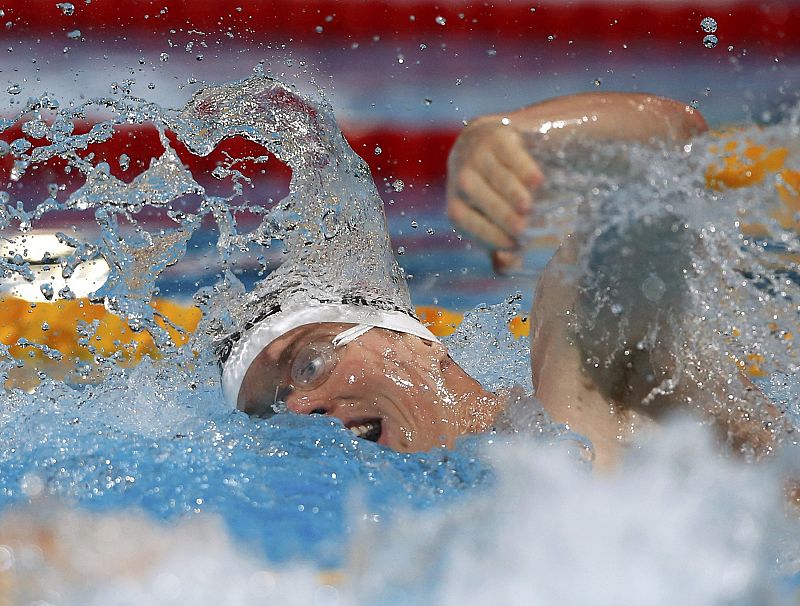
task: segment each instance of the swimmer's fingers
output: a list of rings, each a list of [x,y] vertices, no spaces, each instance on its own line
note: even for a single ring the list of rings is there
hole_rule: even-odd
[[[534,205],[534,191],[544,180],[540,169],[525,147],[521,134],[512,126],[493,120],[478,120],[463,131],[452,151],[448,163],[448,177],[447,196],[448,214],[456,227],[479,239],[489,248],[514,249],[520,247],[520,237],[528,224]]]
[[[500,250],[499,249],[491,251],[491,259],[493,268],[496,273],[500,275],[505,275],[521,269],[523,264],[523,259],[521,254],[512,250]]]
[[[484,176],[484,173],[468,168],[461,171],[458,177],[455,188],[455,194],[459,200],[477,212],[503,232],[508,241],[512,242],[511,246],[504,246],[496,244],[496,238],[489,240],[482,234],[466,228],[458,221],[465,216],[456,209],[449,208],[450,217],[454,224],[466,230],[483,239],[485,243],[501,248],[515,248],[519,246],[519,239],[527,224],[527,216],[516,209],[515,205],[493,188]]]
[[[534,190],[542,185],[544,181],[544,176],[540,168],[525,146],[522,136],[516,130],[511,130],[503,136],[496,139],[495,155],[511,172],[515,177],[515,179],[526,192]]]
[[[512,249],[517,246],[516,241],[512,238],[494,222],[489,220],[485,215],[474,208],[459,196],[455,195],[450,197],[447,208],[448,215],[452,223],[460,230],[478,239],[488,246],[503,249]]]
[[[532,210],[533,198],[530,188],[505,164],[496,156],[492,154],[484,154],[479,161],[478,172],[491,189],[500,197],[505,205],[513,209],[520,215],[525,216]],[[491,204],[497,201],[486,199],[485,204]],[[476,200],[475,206],[480,207],[482,200]]]

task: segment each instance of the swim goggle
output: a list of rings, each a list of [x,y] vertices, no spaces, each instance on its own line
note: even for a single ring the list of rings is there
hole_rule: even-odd
[[[288,345],[283,351],[276,363],[257,365],[249,371],[242,388],[247,394],[245,402],[239,402],[239,407],[249,415],[261,418],[268,418],[277,413],[286,411],[286,399],[294,390],[310,391],[320,387],[331,375],[339,360],[339,353],[346,345],[369,331],[374,326],[359,324],[336,334],[330,341],[315,339],[300,346]],[[325,412],[321,409],[312,412]]]

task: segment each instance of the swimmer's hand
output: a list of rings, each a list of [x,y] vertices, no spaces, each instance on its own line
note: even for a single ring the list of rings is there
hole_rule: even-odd
[[[520,264],[521,237],[527,225],[534,206],[535,191],[545,181],[542,171],[526,149],[521,131],[506,118],[499,116],[486,116],[473,121],[463,130],[451,151],[448,162],[447,199],[447,214],[455,226],[492,250],[492,258],[496,271],[502,274]]]
[[[538,138],[537,153],[545,152],[548,144],[557,149],[559,143],[577,135],[596,142],[606,141],[669,144],[683,144],[707,128],[702,116],[690,106],[675,100],[641,93],[584,93],[548,100],[505,114],[490,115],[474,119],[460,134],[448,159],[447,213],[455,226],[491,250],[495,269],[499,274],[521,264],[522,237],[529,225],[536,203],[536,191],[544,182],[544,175],[525,145],[531,136]]]

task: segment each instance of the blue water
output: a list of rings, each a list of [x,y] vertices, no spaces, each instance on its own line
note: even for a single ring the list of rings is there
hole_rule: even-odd
[[[795,473],[799,457],[790,442],[775,461],[749,466],[717,456],[697,423],[669,426],[633,450],[616,475],[590,476],[580,452],[572,436],[544,423],[534,402],[515,410],[505,433],[468,438],[454,450],[402,455],[356,439],[335,420],[284,415],[257,422],[225,405],[218,385],[219,371],[204,348],[128,370],[115,367],[96,385],[71,387],[46,381],[34,394],[6,392],[0,414],[0,511],[7,514],[16,506],[24,513],[35,503],[45,519],[61,505],[89,512],[88,524],[112,514],[131,520],[135,510],[168,523],[162,532],[172,538],[184,521],[218,516],[237,551],[254,554],[258,567],[284,570],[296,565],[344,570],[353,586],[342,589],[342,603],[512,603],[524,596],[525,603],[584,603],[590,595],[594,604],[642,603],[765,604],[790,602],[780,583],[797,569],[797,526],[783,518],[782,478]],[[526,306],[531,289],[524,292],[495,308],[478,308],[447,343],[454,358],[490,390],[518,385],[530,392],[528,342],[511,337],[505,323]],[[446,270],[430,279],[438,264],[459,273],[464,267],[445,256],[426,250],[400,255],[418,298],[434,292],[440,304],[463,299],[446,288]],[[654,172],[679,176],[663,194],[668,202],[709,198],[681,157],[662,157],[650,163],[646,156],[639,161],[653,165]],[[699,327],[698,340],[716,345],[731,317],[728,297],[708,297],[718,315]],[[740,293],[754,328],[767,329],[758,314],[786,308],[781,299],[759,308],[764,290],[757,285]],[[168,275],[158,285],[162,295],[181,296],[218,278],[211,268],[202,283]],[[199,267],[211,254],[213,237],[196,231],[197,258],[184,258]],[[659,201],[660,181],[631,184],[636,199]],[[472,302],[503,283],[483,276],[474,281]],[[234,262],[234,270],[249,286],[257,276],[257,265]],[[206,593],[208,603],[218,602],[232,590],[221,578],[218,593]],[[218,541],[208,549],[225,563],[236,562]],[[422,228],[446,232],[443,221],[419,217]],[[395,215],[392,235],[403,236],[410,229]],[[713,260],[736,269],[741,259],[723,256]],[[749,346],[747,333],[731,350]],[[309,579],[295,591],[316,588]],[[91,536],[77,547],[93,549]],[[706,234],[711,241],[727,225]],[[65,603],[84,603],[70,593]],[[442,249],[457,240],[442,237]],[[720,250],[731,243],[718,235]],[[767,216],[767,202],[756,210]],[[58,568],[50,561],[42,569]]]
[[[222,403],[214,366],[195,374],[184,373],[170,361],[146,362],[99,385],[67,390],[60,384],[44,383],[35,394],[9,393],[0,418],[0,447],[1,509],[47,497],[95,512],[140,509],[157,519],[174,520],[200,513],[221,515],[232,536],[273,563],[302,558],[324,567],[341,567],[347,553],[352,512],[384,520],[405,509],[421,510],[459,501],[493,484],[491,468],[477,456],[475,439],[452,451],[439,449],[429,453],[401,454],[356,438],[336,420],[283,414],[268,420],[254,420]]]

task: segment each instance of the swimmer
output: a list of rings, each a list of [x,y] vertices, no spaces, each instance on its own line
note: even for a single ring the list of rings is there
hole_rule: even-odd
[[[320,414],[336,417],[357,436],[402,452],[422,451],[441,446],[450,448],[461,434],[488,431],[506,404],[503,398],[486,390],[451,359],[445,347],[409,312],[378,302],[336,300],[278,306],[260,313],[221,353],[223,390],[228,401],[252,416],[267,417],[284,408],[299,414]],[[527,132],[545,133],[554,142],[577,133],[591,141],[652,142],[681,145],[707,128],[697,111],[673,100],[639,94],[584,94],[544,102],[507,114],[481,117],[465,128],[449,156],[448,214],[455,225],[489,247],[498,271],[518,264],[521,230],[536,204],[535,192],[547,179],[523,143]],[[675,353],[654,348],[633,360],[623,359],[603,373],[584,368],[587,351],[576,335],[568,312],[590,304],[574,280],[565,279],[565,269],[573,267],[582,251],[578,236],[567,236],[538,283],[533,311],[532,370],[536,395],[553,419],[592,440],[597,467],[610,467],[633,435],[653,425],[672,402],[698,395],[674,390],[643,406],[636,398],[644,398],[673,370]],[[760,453],[769,449],[770,435],[760,419],[736,419],[719,420],[736,448],[745,441]],[[677,256],[674,271],[681,272],[683,259]],[[631,343],[642,336],[631,333]],[[645,327],[632,321],[633,329]]]

